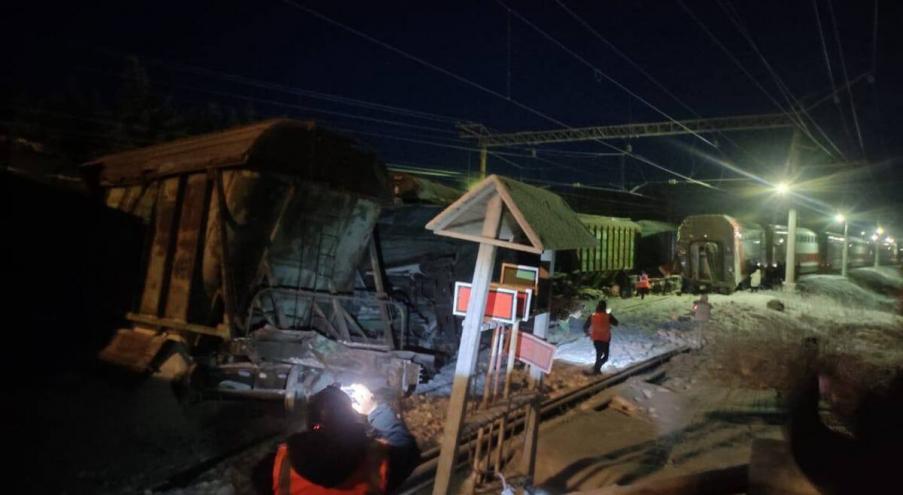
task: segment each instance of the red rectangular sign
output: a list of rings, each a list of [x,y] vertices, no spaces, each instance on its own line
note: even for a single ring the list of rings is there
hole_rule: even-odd
[[[555,346],[531,334],[525,333],[519,333],[519,337],[517,345],[517,359],[525,363],[535,366],[540,369],[545,373],[550,373],[554,357],[555,350]]]
[[[517,290],[501,288],[491,288],[488,293],[485,316],[493,319],[507,323],[514,323],[517,319],[518,295]],[[453,314],[460,316],[466,316],[469,301],[471,292],[471,284],[463,282],[456,282],[455,287],[455,293],[453,305]]]

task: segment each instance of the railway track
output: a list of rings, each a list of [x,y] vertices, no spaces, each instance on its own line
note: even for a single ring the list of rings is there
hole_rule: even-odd
[[[666,362],[676,355],[687,352],[690,348],[680,347],[636,363],[622,370],[543,401],[540,408],[542,421],[547,421],[571,409],[580,403],[606,389],[623,382],[629,378],[652,370]],[[220,466],[237,460],[250,451],[278,437],[279,433],[265,435],[228,452],[205,460],[181,470],[153,488],[151,492],[159,492],[186,487],[204,474]],[[440,450],[438,446],[426,450],[422,453],[421,462],[397,493],[404,494],[413,494],[432,483]],[[462,438],[457,460],[457,468],[467,463],[468,452],[472,446],[476,436],[473,432],[498,418],[493,417],[482,422],[468,423],[466,428],[470,433]],[[510,436],[520,431],[524,422],[523,412],[512,417],[509,423]]]
[[[558,416],[600,392],[615,385],[622,383],[631,377],[653,370],[677,355],[688,351],[689,347],[680,347],[632,365],[611,375],[606,376],[582,386],[570,390],[560,395],[544,400],[540,408],[542,421],[544,422]],[[404,495],[410,495],[418,492],[433,483],[440,447],[434,447],[423,452],[421,464],[415,469],[397,493]],[[456,461],[456,469],[469,464],[468,452],[472,447],[475,440],[475,433],[462,438]],[[522,412],[511,420],[509,437],[518,432],[523,426],[524,416]],[[476,424],[468,424],[468,430],[473,431],[484,425]]]

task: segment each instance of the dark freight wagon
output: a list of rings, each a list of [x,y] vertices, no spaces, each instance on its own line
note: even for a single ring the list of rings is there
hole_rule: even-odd
[[[372,233],[381,209],[391,203],[388,176],[382,163],[347,139],[306,123],[278,118],[248,126],[102,157],[83,166],[109,206],[133,215],[146,223],[148,235],[141,290],[128,317],[133,326],[121,330],[100,357],[139,371],[157,372],[174,379],[193,375],[222,394],[285,399],[288,404],[325,381],[360,382],[375,388],[407,389],[416,384],[423,364],[429,363],[432,357],[406,350],[407,308],[387,296]],[[376,287],[370,291],[358,285],[361,264],[370,265]]]

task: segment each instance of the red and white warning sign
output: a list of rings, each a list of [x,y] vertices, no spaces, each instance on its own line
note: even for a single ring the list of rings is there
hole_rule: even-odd
[[[531,334],[525,333],[520,333],[517,345],[517,351],[516,358],[523,362],[537,367],[547,374],[551,371],[555,350],[555,346]]]
[[[492,319],[506,323],[513,324],[517,320],[518,314],[518,291],[511,289],[498,287],[496,288],[490,288],[486,305],[485,316]],[[464,282],[455,282],[455,289],[453,307],[453,314],[459,316],[466,316],[469,301],[471,292],[471,284]]]

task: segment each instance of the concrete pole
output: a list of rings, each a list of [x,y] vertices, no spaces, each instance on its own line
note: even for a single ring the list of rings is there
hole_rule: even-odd
[[[788,214],[787,239],[785,261],[785,290],[789,291],[793,291],[795,287],[795,260],[797,221],[797,213],[795,208],[790,207]]]
[[[849,244],[848,229],[848,223],[845,219],[844,224],[844,230],[842,254],[842,271],[841,273],[843,277],[847,277],[848,263],[848,248]]]
[[[881,242],[880,235],[879,237],[875,242],[875,249],[874,264],[875,269],[879,267],[880,240]]]
[[[487,175],[488,150],[485,146],[480,148],[480,179],[485,178]]]
[[[496,246],[481,242],[479,249],[472,281],[472,287],[462,331],[451,393],[433,490],[433,495],[444,495],[448,493],[463,424],[469,381],[475,370],[478,356],[481,330],[495,261]],[[502,214],[501,196],[495,195],[488,203],[483,223],[482,236],[488,238],[497,238]]]
[[[521,471],[527,478],[527,483],[532,486],[535,469],[540,417],[540,402],[537,398],[527,408],[524,433],[525,437]],[[533,334],[538,337],[545,338],[547,334],[550,317],[550,313],[546,312],[535,316]],[[530,366],[530,388],[535,390],[541,387],[543,374],[538,368]],[[555,251],[545,250],[541,256],[541,261],[549,263],[549,277],[554,276],[555,260]],[[542,294],[543,298],[551,299],[551,294]]]

